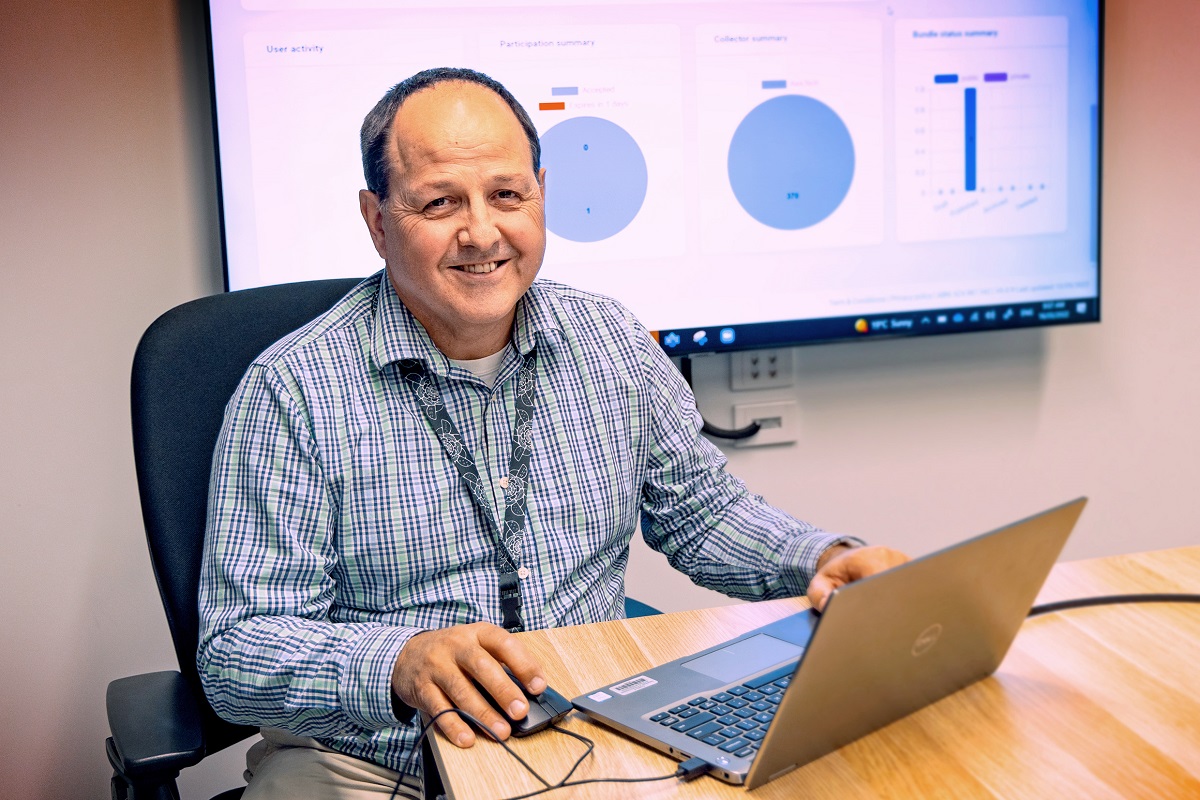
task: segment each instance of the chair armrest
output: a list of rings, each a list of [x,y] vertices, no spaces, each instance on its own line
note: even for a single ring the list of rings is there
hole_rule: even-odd
[[[108,686],[106,702],[114,752],[109,753],[114,767],[129,778],[165,772],[174,773],[200,762],[206,754],[200,707],[191,688],[177,670],[137,675],[112,681]]]

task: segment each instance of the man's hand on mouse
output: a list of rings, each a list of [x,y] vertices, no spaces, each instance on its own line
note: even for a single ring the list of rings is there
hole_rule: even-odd
[[[481,622],[422,632],[411,638],[398,656],[392,674],[392,689],[403,703],[433,716],[455,706],[483,722],[499,739],[506,739],[511,733],[509,724],[489,703],[472,681],[478,682],[515,719],[522,719],[528,711],[528,704],[523,694],[503,670],[505,664],[531,694],[540,694],[548,686],[540,666],[516,636],[493,624]],[[444,714],[436,723],[446,737],[459,747],[471,747],[475,741],[475,732],[458,714]]]
[[[823,552],[817,563],[818,570],[808,587],[807,595],[812,605],[818,612],[823,611],[833,591],[847,584],[909,561],[909,557],[902,552],[883,546],[852,547],[848,545],[836,545]]]

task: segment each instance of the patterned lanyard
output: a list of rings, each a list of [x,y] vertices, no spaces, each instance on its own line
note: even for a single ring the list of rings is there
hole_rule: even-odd
[[[526,498],[532,440],[532,426],[536,381],[536,350],[531,350],[523,359],[518,376],[516,394],[516,415],[512,431],[513,446],[506,480],[502,481],[506,506],[503,527],[498,533],[501,568],[499,586],[504,628],[512,632],[524,630],[520,612],[521,604],[519,580],[528,577],[530,571],[521,565],[526,522]],[[422,412],[468,488],[472,498],[484,511],[493,529],[496,524],[492,501],[478,472],[474,458],[449,414],[437,388],[421,361],[405,359],[398,364],[405,379],[413,388]]]

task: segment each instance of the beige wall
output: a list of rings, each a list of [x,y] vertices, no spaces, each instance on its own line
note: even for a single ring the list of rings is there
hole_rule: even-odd
[[[127,423],[128,367],[139,334],[158,313],[184,300],[219,289],[209,144],[195,52],[173,9],[134,0],[20,2],[0,0],[0,286],[0,548],[0,591],[6,618],[0,645],[0,784],[6,797],[106,797],[104,687],[113,677],[172,666],[172,656],[142,540]],[[812,521],[922,552],[1080,493],[1094,498],[1068,554],[1077,557],[1198,542],[1193,497],[1200,482],[1196,311],[1200,280],[1193,255],[1200,247],[1198,98],[1200,5],[1191,0],[1109,2],[1103,325],[1050,330],[813,348],[799,352],[801,385],[787,393],[801,401],[804,429],[796,446],[735,453],[732,467],[768,498]],[[632,593],[669,608],[709,599],[677,590],[657,560],[639,552],[631,579]],[[716,423],[731,421],[722,360],[697,365],[701,404]],[[206,797],[236,780],[236,754],[189,778],[184,789]]]

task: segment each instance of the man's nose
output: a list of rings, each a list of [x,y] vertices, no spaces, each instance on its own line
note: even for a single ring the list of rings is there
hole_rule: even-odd
[[[494,210],[485,202],[472,202],[468,206],[463,225],[458,234],[458,244],[463,247],[471,247],[483,251],[488,251],[499,242],[500,235],[494,215]]]

